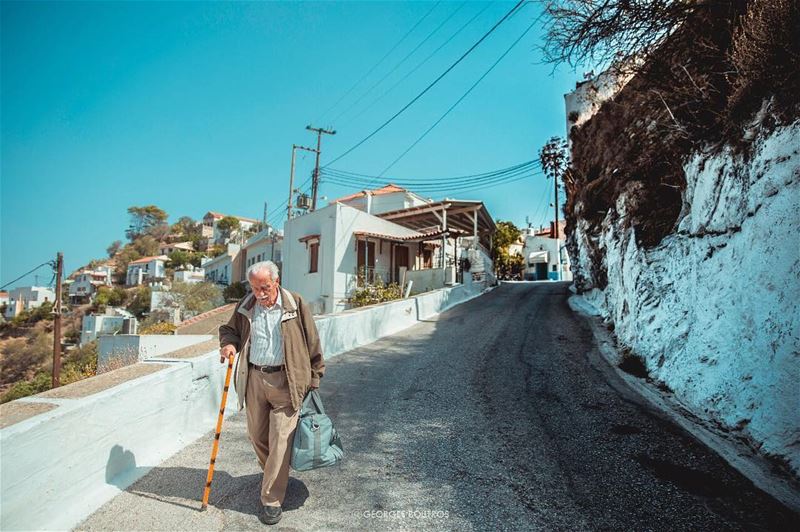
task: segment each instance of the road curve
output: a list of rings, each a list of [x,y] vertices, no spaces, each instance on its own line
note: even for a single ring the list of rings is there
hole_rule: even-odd
[[[763,492],[682,429],[645,405],[600,358],[587,323],[569,309],[567,283],[510,283],[393,336],[331,359],[321,388],[325,404],[343,438],[347,458],[340,467],[292,474],[282,520],[276,528],[298,529],[605,530],[800,530],[800,518]],[[260,473],[246,434],[244,414],[225,422],[209,511],[198,512],[213,433],[154,469],[79,525],[80,530],[234,530],[263,528],[258,519]]]

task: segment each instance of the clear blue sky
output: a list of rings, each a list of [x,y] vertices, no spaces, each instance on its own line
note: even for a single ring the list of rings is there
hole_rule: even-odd
[[[67,273],[95,258],[104,257],[107,244],[124,237],[130,205],[155,204],[169,212],[171,222],[184,215],[198,219],[209,210],[261,219],[265,200],[273,209],[287,198],[291,143],[311,145],[316,139],[303,128],[310,123],[336,128],[338,135],[323,139],[323,164],[351,147],[399,109],[462,54],[512,7],[514,3],[434,2],[131,3],[2,2],[2,144],[0,216],[0,286],[63,250]],[[564,97],[579,76],[568,69],[540,64],[541,25],[536,25],[486,79],[424,140],[392,169],[386,179],[459,176],[494,170],[532,159],[549,136],[565,134]],[[505,23],[434,88],[388,127],[333,167],[370,175],[377,174],[455,102],[540,13],[538,4],[531,3]],[[527,214],[536,226],[544,222],[547,182],[541,176],[506,185],[462,194],[463,199],[482,199],[494,217],[523,225]],[[479,11],[486,10],[424,65],[373,106],[363,110]],[[330,112],[324,113],[430,10],[430,14],[353,92]],[[371,92],[366,92],[450,16],[442,28]],[[323,182],[320,193],[332,199],[359,190]],[[303,183],[313,167],[313,156],[298,159],[297,178]],[[49,283],[52,273],[42,268],[38,282]],[[32,275],[14,285],[33,284]]]

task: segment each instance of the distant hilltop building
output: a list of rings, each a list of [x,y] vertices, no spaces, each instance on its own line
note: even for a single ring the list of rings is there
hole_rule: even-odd
[[[239,230],[243,231],[247,231],[251,229],[260,222],[256,219],[232,215],[228,215],[212,211],[208,211],[203,218],[203,222],[201,236],[214,243],[220,242],[224,236],[218,228],[218,223],[224,218],[230,216],[239,220]]]
[[[144,284],[145,281],[150,282],[156,281],[164,279],[166,275],[165,266],[168,257],[164,255],[146,257],[130,262],[127,269],[126,282],[126,286],[135,286]]]

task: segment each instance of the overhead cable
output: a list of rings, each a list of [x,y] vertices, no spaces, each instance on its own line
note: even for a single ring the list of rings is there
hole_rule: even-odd
[[[519,2],[508,12],[474,44],[441,74],[416,96],[409,102],[372,132],[343,153],[328,163],[326,166],[334,163],[346,156],[369,140],[409,108],[432,88],[451,71],[473,51],[523,4],[528,0],[519,0]]]
[[[331,106],[324,112],[316,122],[321,122],[324,117],[340,103],[352,93],[354,89],[388,58],[433,11],[437,7],[440,2],[436,2],[431,9],[426,12],[395,44],[381,59],[377,62],[357,81]]]
[[[343,111],[333,119],[334,124],[341,117],[362,102],[364,98],[391,75],[401,66],[420,48],[432,37],[457,13],[468,3],[464,1],[453,11],[419,43],[390,70],[357,99],[352,105]],[[389,89],[359,112],[347,122],[351,122],[361,116],[368,110],[372,108],[374,104],[381,100],[391,89]],[[407,78],[406,74],[402,79]],[[393,89],[397,84],[392,87]]]
[[[424,132],[404,151],[398,156],[387,166],[383,169],[379,175],[382,176],[406,155],[436,127],[453,110],[476,88],[481,81],[489,75],[492,71],[506,56],[522,39],[532,28],[538,21],[538,17],[523,32],[505,51],[475,82],[449,109]]]

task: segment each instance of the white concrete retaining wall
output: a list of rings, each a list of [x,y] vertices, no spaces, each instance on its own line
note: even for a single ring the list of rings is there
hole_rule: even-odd
[[[166,369],[124,383],[90,396],[77,399],[57,399],[43,398],[38,401],[59,404],[57,408],[2,429],[0,439],[2,450],[2,513],[0,517],[0,530],[62,530],[71,528],[146,472],[213,428],[218,414],[226,366],[220,363],[216,352],[195,359],[171,362]],[[231,385],[227,414],[234,413],[237,397]]]
[[[406,272],[406,282],[413,281],[411,293],[415,294],[443,287],[445,282],[445,270],[442,268],[431,268],[433,269],[411,270]]]
[[[170,352],[213,339],[213,335],[104,335],[99,337],[98,346],[98,373],[104,372],[163,355]]]
[[[0,530],[61,530],[73,527],[152,468],[214,428],[218,413],[226,366],[219,363],[218,352],[214,351],[191,359],[150,358],[144,364],[167,364],[167,368],[86,397],[74,399],[26,398],[17,401],[54,403],[59,407],[0,430],[2,453]],[[482,293],[484,284],[475,283],[468,286],[458,285],[402,300],[317,318],[325,355],[329,358],[397,332]],[[231,384],[226,415],[236,413],[237,396]]]

